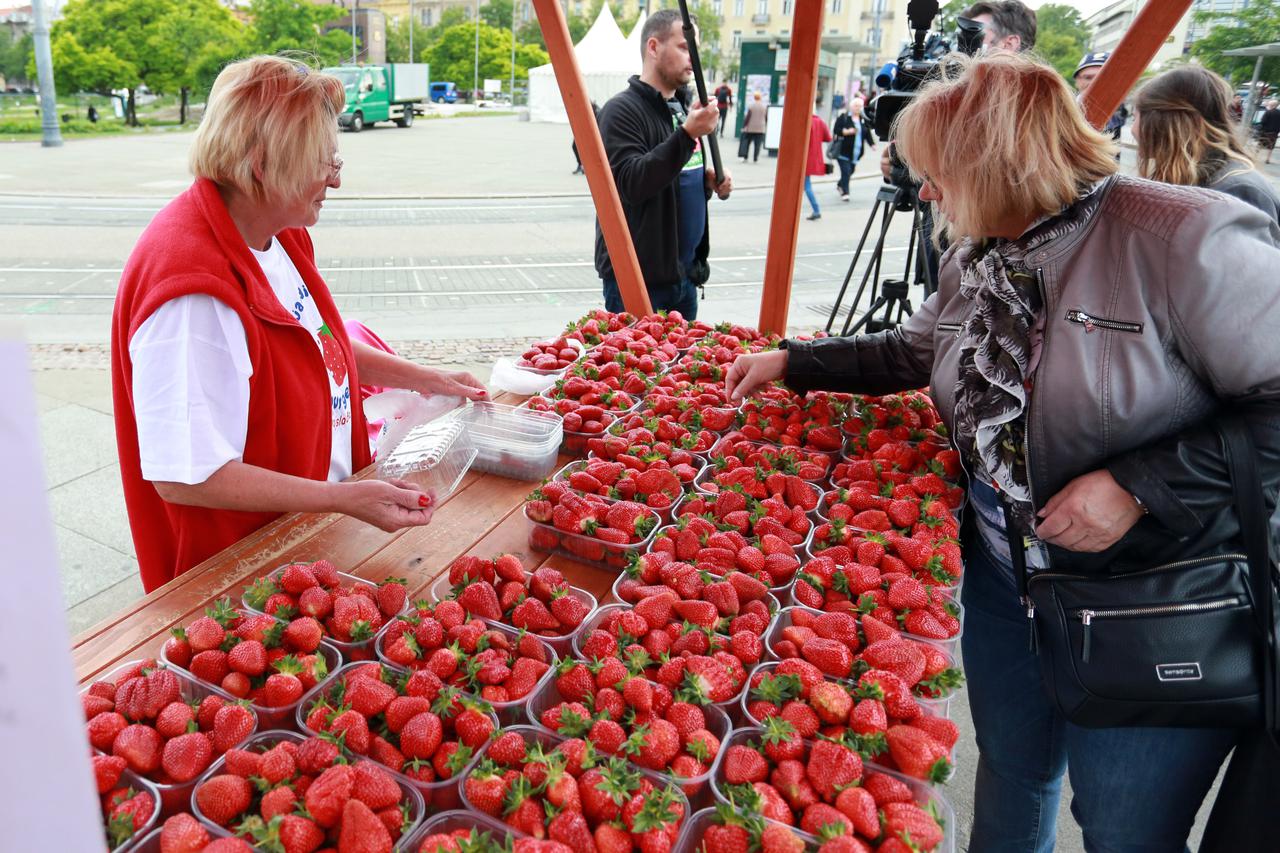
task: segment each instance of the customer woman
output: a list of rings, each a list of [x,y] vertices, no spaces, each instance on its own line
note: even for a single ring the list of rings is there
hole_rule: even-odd
[[[1257,210],[1218,193],[1116,176],[1113,143],[1085,123],[1061,75],[1021,54],[957,62],[962,71],[923,89],[897,120],[896,143],[954,246],[943,258],[939,288],[904,325],[878,334],[783,344],[781,350],[739,358],[725,380],[734,400],[778,377],[799,393],[816,388],[877,394],[928,386],[971,472],[965,558],[963,658],[980,755],[971,851],[1051,851],[1063,771],[1070,770],[1074,813],[1090,851],[1181,851],[1199,805],[1238,734],[1230,729],[1083,728],[1067,721],[1045,692],[1016,588],[1001,504],[1010,505],[1016,536],[1027,537],[1030,567],[1089,571],[1183,554],[1189,540],[1211,545],[1231,537],[1231,491],[1212,418],[1228,405],[1248,414],[1255,431],[1259,465],[1269,488],[1280,478],[1280,313],[1280,230]]]
[[[863,112],[863,100],[855,96],[849,103],[849,107],[836,118],[832,131],[840,146],[836,160],[840,173],[837,188],[843,202],[849,202],[849,182],[857,163],[868,148],[874,149],[876,140],[871,126]]]
[[[812,214],[806,218],[811,221],[821,219],[821,210],[811,183],[811,178],[828,174],[824,156],[825,144],[833,139],[827,123],[815,112],[811,117],[811,126],[805,176],[803,188],[812,210]],[[815,106],[820,106],[821,102],[820,96]]]
[[[1136,116],[1133,131],[1137,140],[1139,173],[1144,177],[1168,183],[1209,188],[1232,195],[1262,210],[1274,220],[1280,221],[1280,198],[1269,180],[1258,171],[1244,144],[1242,126],[1231,118],[1232,88],[1221,76],[1201,66],[1188,65],[1162,73],[1143,86],[1135,99]]]
[[[485,390],[472,376],[422,367],[350,339],[316,264],[308,228],[316,223],[328,190],[341,186],[335,119],[345,103],[342,82],[286,58],[259,56],[231,64],[216,79],[190,155],[195,184],[160,212],[141,236],[123,272],[113,314],[112,371],[115,418],[125,496],[144,587],[150,591],[287,511],[342,512],[387,530],[430,522],[434,498],[406,482],[343,481],[370,462],[369,441],[358,392],[360,383],[479,398]]]

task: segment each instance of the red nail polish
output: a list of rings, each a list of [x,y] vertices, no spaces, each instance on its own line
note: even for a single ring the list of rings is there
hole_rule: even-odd
[[[418,503],[419,507],[424,508],[430,506],[431,502],[430,496],[423,494],[419,496]]]

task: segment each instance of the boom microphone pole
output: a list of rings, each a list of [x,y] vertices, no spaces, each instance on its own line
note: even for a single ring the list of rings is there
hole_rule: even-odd
[[[688,9],[687,0],[678,0],[682,19],[682,28],[688,47],[697,93],[702,105],[706,106],[709,102],[693,26]],[[703,139],[708,142],[717,187],[723,182],[724,176],[716,132],[714,131]]]

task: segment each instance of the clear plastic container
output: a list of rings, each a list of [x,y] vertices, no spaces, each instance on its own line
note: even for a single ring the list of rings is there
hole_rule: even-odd
[[[588,453],[587,441],[593,438],[599,438],[605,435],[605,431],[594,433],[575,431],[565,428],[562,433],[561,452],[579,457],[586,457]],[[625,409],[618,410],[606,409],[606,413],[611,415],[608,423],[604,424],[605,430],[618,418],[635,410],[641,405],[642,398],[635,395],[629,395],[633,400],[633,404]],[[529,403],[535,398],[531,397],[529,401],[521,404],[520,408],[536,411]],[[544,393],[536,396],[541,397],[554,405],[555,399]]]
[[[554,636],[538,634],[539,638],[552,648],[559,657],[563,658],[571,654],[573,637],[580,631],[598,607],[598,602],[594,595],[578,587],[570,586],[568,594],[582,602],[587,608],[588,612],[579,626],[568,633]],[[447,572],[440,575],[430,588],[428,594],[431,601],[438,602],[455,599],[455,595]],[[507,623],[484,619],[485,624],[496,627],[511,628]],[[526,586],[533,573],[526,572]]]
[[[530,548],[541,553],[561,554],[577,562],[611,571],[619,571],[625,569],[632,558],[645,553],[656,532],[659,519],[656,512],[648,510],[654,517],[654,529],[643,540],[627,545],[608,543],[594,537],[562,531],[549,524],[534,521],[527,516],[528,504],[523,509],[528,526],[528,543]]]
[[[150,829],[145,835],[136,837],[111,853],[161,853],[160,840],[163,828],[158,826]]]
[[[794,581],[766,589],[769,597],[764,600],[769,604],[771,613],[776,614],[783,604]],[[628,575],[624,572],[616,578],[611,588],[610,597],[614,603],[625,604],[629,606],[638,603],[639,598],[628,598],[624,591],[623,585],[628,579]],[[664,531],[674,529],[669,527],[660,529],[657,535],[661,536]],[[653,586],[664,586],[660,581]],[[797,546],[803,554],[803,545]],[[803,564],[797,571],[797,573],[803,569]]]
[[[658,515],[660,525],[670,525],[687,495],[683,487],[680,494],[674,499],[670,505],[664,508],[650,508]],[[554,474],[552,480],[557,481],[568,482],[571,475],[577,472],[585,470],[591,460],[575,460],[567,464]]]
[[[563,437],[563,419],[555,413],[537,411],[498,403],[472,403],[456,411],[453,416],[464,425],[477,452],[472,466],[475,470],[487,472],[514,479],[536,481],[544,479],[555,470]]]
[[[249,706],[255,713],[259,721],[259,729],[286,729],[292,727],[297,703],[279,707],[270,707],[250,702]],[[320,686],[327,684],[334,673],[344,662],[343,656],[329,640],[322,640],[316,653],[323,657],[328,675],[316,684]],[[162,647],[161,658],[166,664],[202,685],[215,689],[222,695],[221,689],[200,679],[188,670],[170,662],[167,658],[166,651]]]
[[[694,483],[696,491],[702,494],[714,496],[718,494],[718,490],[708,489],[708,484],[712,482],[719,472],[714,464],[708,464],[699,474]],[[817,481],[806,481],[807,485],[814,491],[818,499],[819,507],[824,493],[822,488]],[[817,518],[817,507],[816,509],[807,511],[806,515],[812,520]]]
[[[198,702],[211,695],[220,697],[229,704],[238,701],[221,689],[195,678],[186,670],[171,664],[161,658],[161,663],[173,672],[179,683],[181,700],[189,702]],[[148,779],[158,793],[159,814],[164,818],[178,812],[187,811],[191,793],[197,780],[180,783],[163,784]],[[80,691],[82,698],[94,682],[107,681],[115,684],[120,675],[144,661],[136,660],[122,663],[110,670],[90,680]],[[254,732],[261,727],[261,719],[255,714]]]
[[[887,775],[904,783],[912,791],[917,805],[926,809],[932,808],[942,826],[944,837],[929,853],[955,853],[957,832],[955,811],[947,797],[935,786],[870,762],[863,762],[863,778],[872,773]],[[727,786],[724,775],[724,758],[729,747],[759,740],[764,734],[763,729],[751,727],[737,729],[729,736],[713,771],[713,791],[717,801],[732,806],[725,791]],[[806,741],[802,762],[807,761],[810,743]]]
[[[413,427],[394,448],[378,461],[379,476],[385,478],[412,478],[418,484],[434,492],[437,504],[453,492],[476,458],[478,451],[466,426],[455,418],[445,417]]]
[[[428,783],[405,777],[405,781],[412,786],[422,798],[427,814],[459,808],[461,801],[459,797],[460,782],[478,762],[478,754],[455,775],[449,778]],[[317,687],[303,696],[297,711],[297,727],[307,737],[321,734],[307,727],[305,722],[308,711],[324,691]],[[345,677],[346,673],[358,666],[368,665],[368,661],[345,665],[335,677]],[[499,725],[496,715],[490,715],[496,730]],[[395,667],[387,667],[399,673],[406,671]],[[332,682],[324,688],[332,686]]]
[[[715,807],[708,807],[694,813],[685,823],[679,836],[672,849],[672,853],[709,853],[702,846],[703,836],[710,827],[722,825]],[[816,853],[821,844],[818,838],[795,827],[788,827],[804,844],[804,853]],[[766,824],[786,825],[763,817]]]
[[[405,827],[401,837],[408,838],[414,833],[425,815],[425,808],[423,798],[409,779],[383,766],[377,765],[392,777],[402,791],[401,808],[407,810],[409,824]],[[279,743],[289,741],[300,744],[312,735],[280,730],[267,730],[254,735],[241,744],[241,748],[257,752],[264,752]],[[207,830],[212,838],[229,837],[234,834],[202,814],[193,791],[191,799],[191,810],[194,815]],[[220,758],[196,782],[197,789],[210,779],[222,773],[226,759]],[[345,756],[351,764],[356,760],[373,760],[356,757],[344,751]]]
[[[503,733],[516,732],[524,739],[526,745],[541,744],[547,752],[553,752],[567,739],[539,727],[519,725],[506,728]],[[669,778],[632,764],[642,776],[647,778],[658,789],[673,787]],[[682,802],[684,816],[687,821],[691,811],[688,800],[679,788],[675,787],[674,792]],[[462,798],[465,807],[473,813],[484,814],[468,801],[464,787]],[[482,757],[486,755],[492,741],[478,755]]]
[[[782,637],[782,632],[792,625],[791,612],[800,608],[816,614],[821,612],[799,607],[794,606],[783,608],[774,620],[765,638],[765,646],[768,654],[773,661],[786,660],[775,649],[775,645]],[[928,712],[936,716],[949,717],[950,702],[959,690],[954,690],[946,695],[936,698],[915,697],[917,702]],[[937,643],[912,637],[904,634],[904,639],[922,646],[930,646],[941,649],[951,662],[952,667],[959,668],[955,654]],[[849,679],[832,678],[832,680],[841,681],[848,683]]]
[[[449,834],[459,830],[470,832],[490,833],[495,842],[494,846],[484,848],[495,850],[502,848],[509,849],[511,840],[527,838],[526,834],[483,813],[469,810],[458,809],[437,814],[426,819],[414,832],[411,836],[402,841],[398,849],[403,853],[419,853],[421,846],[426,839],[434,835]],[[433,849],[422,853],[434,853]]]
[[[918,635],[904,631],[899,631],[904,638],[938,647],[946,651],[948,655],[954,658],[958,656],[964,631],[964,607],[946,588],[938,588],[938,592],[947,598],[946,606],[955,609],[955,615],[960,624],[960,628],[954,636],[944,639],[937,639]],[[788,606],[807,610],[813,613],[818,614],[824,611],[799,603],[794,597],[794,583],[792,589],[784,600]]]
[[[528,696],[506,702],[489,702],[497,715],[496,719],[504,724],[516,723],[523,719],[523,709]],[[529,695],[533,695],[542,684],[552,677],[559,658],[553,647],[542,638],[536,637],[544,649],[549,668],[530,691]],[[387,659],[383,652],[383,644],[386,633],[385,629],[380,631],[376,639],[376,648],[379,660],[387,667],[402,672],[411,672],[413,668],[394,663]],[[486,622],[488,629],[500,632],[511,638],[513,645],[521,632],[515,628],[501,623]]]
[[[126,853],[139,850],[144,840],[158,826],[162,807],[161,793],[157,784],[127,769],[121,775],[117,787],[132,788],[140,792],[148,793],[153,797],[154,807],[151,814],[141,827],[137,828],[132,836],[116,847],[110,848],[110,853]]]
[[[345,642],[329,635],[326,627],[323,641],[339,651],[342,659],[340,663],[375,659],[374,638],[355,642]],[[377,583],[344,572],[337,572],[342,586],[359,585],[377,591]],[[247,610],[254,613],[264,612],[254,608],[248,601],[248,586],[241,598],[242,606]],[[267,578],[278,584],[281,575],[288,565],[279,567],[268,574]],[[407,612],[410,605],[406,595],[406,603],[400,612]],[[389,621],[391,617],[384,617]]]
[[[679,786],[689,800],[693,808],[699,808],[710,803],[712,798],[709,784],[712,770],[719,755],[719,750],[709,764],[706,772],[698,776],[686,778],[659,771],[650,771],[668,782]],[[549,731],[540,721],[545,711],[565,701],[557,688],[555,681],[550,679],[531,695],[526,705],[526,712],[529,722],[539,729]],[[714,705],[701,706],[707,723],[706,728],[722,745],[733,728],[730,717],[721,707]]]
[[[807,478],[807,482],[825,484],[829,473],[832,467],[833,454],[829,452],[811,450],[747,439],[740,436],[735,437],[730,432],[718,442],[712,449],[709,455],[713,458],[724,454],[730,444],[737,445],[745,443],[755,448],[777,454],[784,453],[794,453],[806,456],[813,454],[819,454],[828,458],[821,477]]]

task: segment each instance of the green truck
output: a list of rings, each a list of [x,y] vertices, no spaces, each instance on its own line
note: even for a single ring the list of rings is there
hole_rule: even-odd
[[[339,119],[340,127],[359,133],[365,126],[384,121],[394,121],[401,127],[411,127],[415,114],[421,113],[429,91],[429,64],[403,63],[382,65],[345,65],[326,68],[322,71],[341,79],[346,91],[346,105]]]

